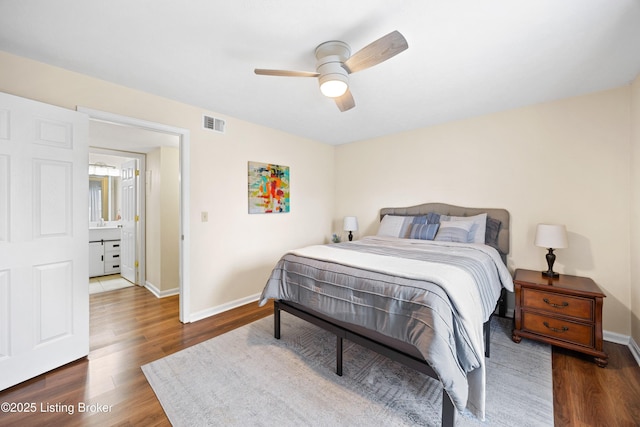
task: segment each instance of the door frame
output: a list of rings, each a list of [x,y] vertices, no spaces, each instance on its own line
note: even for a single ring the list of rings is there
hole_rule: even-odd
[[[179,157],[180,203],[179,212],[180,234],[179,257],[179,318],[182,323],[190,323],[190,266],[188,261],[190,257],[190,226],[189,222],[190,204],[190,131],[186,129],[116,114],[78,106],[77,111],[86,113],[90,119],[98,120],[118,125],[124,125],[179,136]],[[140,278],[147,276],[141,273]]]
[[[144,287],[146,283],[146,207],[144,202],[146,199],[146,187],[141,179],[136,184],[136,208],[140,215],[137,234],[140,240],[140,251],[136,250],[136,256],[139,260],[139,270],[135,284]],[[89,146],[89,154],[102,154],[124,158],[135,159],[138,163],[137,167],[140,172],[140,177],[144,178],[146,175],[146,154],[135,152],[128,152],[101,147],[95,147]]]

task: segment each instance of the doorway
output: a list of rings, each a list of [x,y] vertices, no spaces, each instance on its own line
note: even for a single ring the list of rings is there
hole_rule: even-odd
[[[88,114],[90,119],[90,144],[94,150],[113,150],[130,153],[139,153],[144,159],[144,153],[164,145],[178,144],[179,182],[179,252],[178,256],[179,300],[180,321],[184,323],[190,322],[189,299],[189,267],[188,263],[189,247],[188,235],[189,225],[189,131],[184,129],[94,110],[79,107],[78,111]],[[108,126],[111,131],[120,132],[121,138],[110,137],[106,140],[99,140],[94,134],[92,138],[92,130],[102,130]],[[142,245],[142,252],[139,256],[139,275],[141,283],[145,284],[144,245]],[[141,236],[139,241],[143,243],[147,240],[142,225],[140,231]],[[143,183],[148,179],[143,167],[140,177]],[[139,134],[133,138],[124,138],[125,130],[130,134]],[[141,193],[144,194],[145,185],[141,185]],[[144,219],[144,209],[140,215]],[[147,137],[139,136],[146,133]],[[143,208],[145,203],[139,203]],[[153,138],[148,137],[153,134]]]
[[[137,259],[146,260],[147,240],[144,233],[137,233],[138,229],[147,232],[146,207],[139,202],[145,200],[144,187],[140,190],[142,177],[135,176],[134,170],[144,171],[146,167],[145,154],[120,151],[95,147],[100,146],[105,147],[114,145],[113,141],[123,141],[141,136],[138,132],[131,132],[125,128],[103,123],[90,123],[89,141],[93,145],[89,149],[89,267],[90,279],[89,288],[90,294],[119,289],[133,284],[147,287],[145,261],[137,268]],[[155,136],[149,131],[145,138],[153,142]],[[178,229],[177,214],[173,228]],[[176,277],[173,284],[177,290],[178,281]],[[178,244],[177,239],[174,243],[176,253]],[[176,176],[173,181],[178,185]],[[139,216],[140,222],[134,221]],[[175,263],[175,270],[179,269]]]
[[[94,147],[89,150],[89,293],[94,294],[119,289],[130,286],[145,284],[137,279],[135,266],[137,241],[133,232],[134,224],[128,222],[130,205],[126,201],[126,172],[129,165],[133,165],[135,169],[144,168],[144,155],[104,149],[95,148],[96,144],[107,146],[110,141],[119,138],[112,131],[113,125],[107,125],[103,128],[90,125]],[[139,252],[144,253],[146,249],[143,241]],[[133,208],[138,211],[137,200],[133,200]],[[143,215],[141,225],[146,222]],[[137,196],[137,190],[132,195]]]

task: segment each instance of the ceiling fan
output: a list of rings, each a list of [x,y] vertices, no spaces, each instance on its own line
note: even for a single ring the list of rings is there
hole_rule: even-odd
[[[316,72],[263,69],[255,68],[254,73],[260,75],[295,77],[318,77],[321,91],[325,96],[334,98],[339,109],[343,112],[355,107],[355,102],[348,85],[348,75],[371,67],[389,59],[407,49],[408,44],[405,38],[396,30],[371,43],[352,55],[348,44],[340,41],[329,41],[321,44],[315,49],[316,63]]]

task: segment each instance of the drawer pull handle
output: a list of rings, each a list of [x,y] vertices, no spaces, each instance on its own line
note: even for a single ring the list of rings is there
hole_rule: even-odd
[[[564,326],[562,328],[558,328],[552,327],[546,321],[542,323],[544,326],[553,331],[559,333],[563,333],[568,331],[569,329],[568,327]]]
[[[546,298],[544,298],[543,301],[547,304],[555,308],[564,308],[570,305],[569,304],[569,303],[565,301],[562,304],[558,304],[552,303]]]

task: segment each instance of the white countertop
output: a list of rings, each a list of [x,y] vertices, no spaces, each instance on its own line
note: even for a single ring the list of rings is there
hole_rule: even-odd
[[[89,227],[89,241],[92,242],[104,240],[121,240],[121,228],[117,226],[105,226],[101,227]]]

